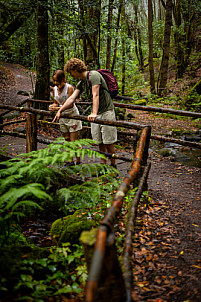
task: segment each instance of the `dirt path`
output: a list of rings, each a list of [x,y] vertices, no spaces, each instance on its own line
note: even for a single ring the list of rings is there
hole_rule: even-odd
[[[4,63],[0,62],[0,66],[4,67],[0,69],[0,76],[1,80],[0,89],[0,101],[2,104],[13,105],[15,106],[23,100],[27,98],[27,96],[17,95],[18,91],[23,90],[24,90],[31,93],[33,92],[32,85],[32,79],[34,79],[34,76],[31,77],[31,73],[21,66],[16,64],[12,64],[3,62]]]
[[[135,232],[136,239],[133,252],[133,272],[135,283],[132,294],[134,301],[164,301],[183,301],[196,302],[201,301],[201,192],[200,188],[201,184],[201,168],[188,167],[159,156],[155,152],[150,152],[149,159],[152,163],[148,181],[149,193],[152,200],[140,206],[138,216],[139,223]],[[8,104],[17,104],[26,97],[15,94],[20,90],[32,91],[31,80],[23,68],[16,65],[4,64],[5,67],[11,71],[10,78],[10,86],[0,86],[0,102]],[[7,137],[0,137],[0,146],[7,145],[11,153],[17,154],[25,152],[25,141],[21,139],[5,136]],[[126,172],[129,165],[118,161],[117,164],[122,175]],[[143,125],[146,118],[151,124],[152,118],[147,114],[143,116],[139,113],[135,121],[143,120]],[[164,128],[168,124],[167,120],[161,120],[161,127]],[[184,127],[191,128],[187,120],[185,124],[181,122]],[[171,122],[173,127],[177,127],[179,121]]]

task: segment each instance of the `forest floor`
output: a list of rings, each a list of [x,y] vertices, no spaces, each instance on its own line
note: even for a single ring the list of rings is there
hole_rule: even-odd
[[[168,301],[187,302],[201,302],[201,167],[186,166],[172,159],[171,157],[162,157],[152,150],[149,151],[149,160],[151,163],[151,168],[148,179],[148,188],[150,200],[140,204],[138,212],[132,258],[134,283],[132,297],[134,301],[164,302]],[[28,97],[16,94],[20,90],[32,91],[31,77],[23,67],[2,62],[0,65],[0,104],[17,105]],[[180,127],[186,131],[196,132],[197,128],[187,119],[183,120],[156,118],[151,114],[139,111],[135,115],[134,123],[148,124],[152,126],[152,133],[169,133],[174,129]],[[0,147],[7,146],[8,153],[14,156],[17,154],[24,153],[26,148],[24,139],[8,136],[0,137]],[[130,165],[118,160],[117,166],[121,176],[124,176]],[[121,146],[121,153],[128,154],[129,150],[125,149]],[[11,130],[15,126],[9,125],[6,130]],[[39,143],[38,148],[45,147]]]

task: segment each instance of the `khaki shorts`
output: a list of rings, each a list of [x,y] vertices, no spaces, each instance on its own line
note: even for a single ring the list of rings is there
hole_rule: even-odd
[[[112,144],[117,141],[117,128],[113,126],[103,125],[99,124],[91,123],[91,131],[92,139],[100,144],[100,143],[107,144]],[[110,110],[98,115],[96,119],[103,119],[111,121],[116,121],[115,112],[114,110]]]
[[[82,122],[79,120],[70,119],[66,118],[60,118],[59,122],[60,126],[60,131],[63,133],[69,133],[78,131],[82,129]],[[79,115],[79,113],[78,109],[74,104],[74,107],[70,109],[64,111],[63,113],[73,114],[75,115]],[[76,128],[72,127],[76,125]]]

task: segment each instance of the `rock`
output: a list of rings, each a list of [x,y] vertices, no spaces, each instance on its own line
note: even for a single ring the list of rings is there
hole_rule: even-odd
[[[134,103],[134,105],[139,105],[146,106],[147,103],[145,99],[138,99],[140,100],[136,100]]]
[[[20,126],[20,127],[14,129],[14,132],[22,133],[26,133],[26,129],[25,128]]]
[[[83,213],[80,209],[73,214],[74,215],[69,215],[65,217],[58,219],[57,220],[53,222],[50,233],[51,233],[56,244],[60,245],[63,243],[69,242],[74,243],[79,243],[79,238],[82,232],[86,230],[90,230],[91,228],[96,226],[97,221],[96,223],[94,220],[88,220],[87,217],[87,213]]]
[[[29,92],[28,92],[24,90],[21,90],[17,92],[18,95],[29,96]]]
[[[159,154],[164,157],[170,156],[171,155],[171,151],[167,148],[162,148],[164,149],[160,149],[158,152],[158,154]]]

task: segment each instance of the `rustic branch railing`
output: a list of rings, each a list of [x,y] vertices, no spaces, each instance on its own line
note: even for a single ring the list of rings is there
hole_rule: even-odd
[[[117,155],[101,152],[108,157],[113,157],[124,160],[128,162],[132,162],[131,169],[125,177],[115,195],[111,206],[98,229],[95,247],[89,267],[89,274],[86,287],[86,302],[98,302],[102,301],[107,302],[111,301],[111,295],[113,302],[128,301],[132,301],[131,295],[132,283],[132,278],[131,265],[130,261],[132,237],[134,229],[134,222],[136,214],[137,206],[143,191],[147,185],[146,183],[150,167],[147,163],[149,142],[151,138],[158,140],[173,142],[183,145],[195,147],[201,149],[201,144],[161,136],[151,135],[151,127],[126,121],[117,121],[113,122],[104,120],[95,120],[94,123],[108,125],[135,130],[138,132],[118,131],[124,134],[136,137],[137,142],[135,155],[132,159]],[[0,130],[0,133],[10,135],[26,138],[27,144],[27,152],[37,149],[37,141],[48,144],[52,142],[50,139],[41,139],[37,137],[37,115],[54,117],[55,113],[37,109],[31,107],[33,102],[42,102],[37,100],[27,99],[28,108],[20,107],[16,106],[0,105],[0,109],[8,109],[7,113],[13,110],[28,113],[27,118],[26,134],[23,134]],[[118,261],[117,252],[115,244],[114,231],[114,225],[123,205],[123,201],[131,185],[138,188],[130,208],[130,213],[123,257],[123,275]],[[201,113],[190,112],[170,109],[126,104],[114,103],[115,107],[128,108],[126,109],[149,111],[175,114],[197,118],[201,118]],[[76,116],[62,113],[61,116],[88,122],[87,116],[81,115]],[[85,114],[90,108],[92,102],[76,102],[80,105],[89,105],[84,111]],[[45,103],[50,103],[52,102],[42,101]],[[111,284],[113,291],[111,294]],[[129,100],[133,98],[126,98]]]
[[[176,115],[186,116],[196,118],[201,118],[201,113],[170,109],[166,108],[161,108],[149,106],[143,106],[128,104],[118,103],[114,102],[115,107],[128,108],[126,109],[139,110],[157,112],[166,113],[170,113]],[[180,145],[192,147],[196,148],[201,149],[201,143],[195,142],[179,139],[157,135],[151,135],[151,139],[167,142],[172,142]],[[30,99],[30,98],[23,101],[20,105],[24,104],[26,101],[28,104],[28,108],[33,109],[28,112],[35,114],[39,114],[44,115],[40,111],[36,112],[35,110],[39,110],[29,107],[34,103],[41,103],[41,102],[49,104],[53,102],[49,101],[45,101]],[[26,150],[28,152],[37,148],[36,142],[35,142],[37,138],[33,139],[33,132],[31,137],[28,136],[28,140]],[[27,117],[32,120],[29,121],[30,126],[30,130],[27,129],[28,134],[36,128],[36,120],[34,120],[34,116]],[[90,108],[92,102],[87,102],[79,101],[75,103],[78,105],[90,105],[83,111],[84,115]],[[13,106],[0,105],[0,109],[10,109],[6,113],[12,110],[19,110],[19,104],[17,107]],[[118,130],[118,133],[121,134],[121,133],[126,135],[136,137],[136,133],[132,133],[124,131]],[[113,126],[121,127],[130,128],[125,126],[127,124],[121,124],[126,122],[117,122],[119,123]],[[123,97],[119,96],[114,99],[134,100],[129,97]],[[135,130],[141,130],[139,129],[146,125],[141,125],[136,124]],[[54,116],[54,113],[46,111],[46,116]],[[80,115],[81,118],[77,118],[88,122],[87,118],[82,115]],[[1,119],[0,129],[4,129],[2,128],[7,125],[2,123],[4,122]],[[20,107],[20,111],[26,111],[26,109],[22,107]],[[5,113],[1,114],[1,118],[2,117]],[[31,143],[32,147],[29,146],[29,143]],[[77,119],[75,117],[67,117]],[[6,132],[1,132],[2,134]],[[137,125],[139,126],[137,129]],[[82,127],[85,128],[86,126]]]
[[[138,144],[129,173],[124,178],[114,197],[112,204],[101,223],[101,225],[98,230],[95,247],[90,266],[88,278],[86,286],[86,302],[90,302],[103,301],[107,302],[111,301],[111,294],[109,297],[107,293],[111,287],[110,279],[115,287],[115,295],[112,295],[112,302],[123,301],[132,301],[128,298],[131,296],[130,289],[130,282],[122,283],[119,288],[119,280],[124,280],[120,274],[115,277],[111,270],[109,273],[113,276],[110,278],[107,273],[107,281],[100,275],[105,276],[105,271],[106,269],[108,274],[108,264],[111,266],[107,261],[108,257],[112,261],[111,256],[111,248],[113,252],[113,258],[114,264],[111,267],[120,273],[119,266],[116,262],[116,255],[114,247],[114,239],[113,230],[116,219],[121,210],[123,203],[123,201],[130,187],[135,181],[141,173],[142,169],[147,163],[148,152],[147,154],[151,130],[150,127],[145,127],[142,131],[139,139]],[[146,168],[146,176],[143,177],[143,183],[139,189],[141,193],[137,193],[139,198],[145,185],[145,179],[148,174],[148,168]],[[126,276],[131,275],[130,269],[128,265],[125,272]],[[103,265],[103,263],[107,263],[107,265]]]

